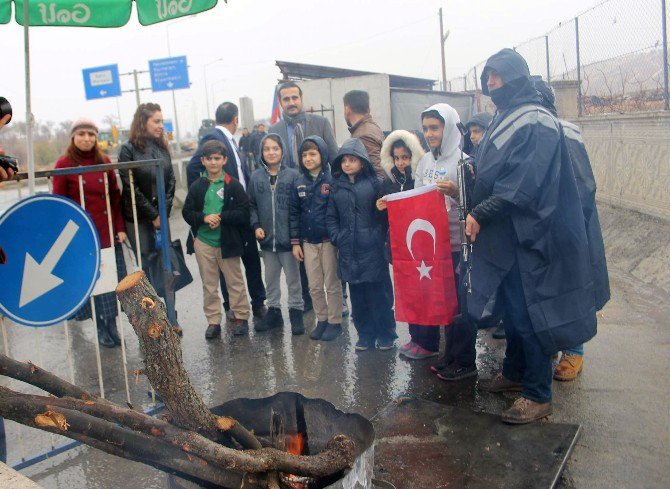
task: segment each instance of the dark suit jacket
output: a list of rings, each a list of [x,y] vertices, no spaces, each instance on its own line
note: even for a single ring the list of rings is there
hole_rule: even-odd
[[[318,136],[325,140],[328,147],[329,156],[332,161],[339,149],[334,137],[330,122],[324,117],[310,113],[306,113],[306,124],[304,137],[313,136]],[[278,134],[283,140],[287,148],[291,146],[288,137],[288,132],[286,122],[282,119],[269,128],[269,133],[274,134]],[[288,161],[291,161],[289,156]]]
[[[228,159],[224,169],[225,173],[239,181],[238,169],[235,157],[235,149],[222,132],[217,128],[204,135],[200,140],[199,146],[187,165],[187,183],[189,188],[196,181],[200,178],[204,168],[201,162],[202,150],[204,143],[211,140],[216,140],[222,142],[225,146],[227,151]],[[239,154],[245,181],[248,185],[251,176],[246,160],[242,154]]]

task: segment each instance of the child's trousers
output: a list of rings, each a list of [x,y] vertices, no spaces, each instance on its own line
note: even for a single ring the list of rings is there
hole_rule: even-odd
[[[289,309],[304,310],[304,302],[302,296],[302,288],[299,268],[299,264],[291,252],[275,252],[263,250],[263,258],[265,269],[265,280],[267,300],[267,307],[281,308],[281,297],[280,280],[282,268],[284,271],[288,291],[288,305]]]
[[[355,326],[360,340],[366,341],[370,344],[377,339],[397,339],[396,324],[393,309],[393,294],[390,276],[387,269],[380,282],[349,283],[349,288]]]
[[[337,273],[337,250],[329,241],[319,244],[303,243],[304,262],[309,284],[309,290],[317,321],[326,321],[332,324],[340,324],[342,320],[342,286]]]
[[[224,274],[230,302],[230,307],[237,319],[248,320],[250,313],[250,307],[246,292],[246,288],[241,268],[241,257],[222,258],[220,248],[211,246],[195,238],[194,243],[195,254],[203,285],[203,308],[208,324],[220,324],[222,319],[221,302],[219,295],[219,269]]]

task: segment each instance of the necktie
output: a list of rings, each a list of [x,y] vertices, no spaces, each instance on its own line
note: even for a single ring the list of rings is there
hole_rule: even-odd
[[[303,141],[304,137],[302,126],[300,123],[296,123],[293,130],[292,151],[292,160],[293,164],[292,167],[298,167],[300,163],[299,154],[300,147]]]

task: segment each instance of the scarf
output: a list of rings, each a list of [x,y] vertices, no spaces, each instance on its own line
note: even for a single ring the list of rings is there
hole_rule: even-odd
[[[293,128],[293,131],[291,145],[291,151],[292,167],[298,167],[300,160],[300,153],[299,155],[300,148],[304,139],[303,124],[306,124],[306,115],[303,109],[295,116],[291,116],[285,113],[283,115],[285,122]]]

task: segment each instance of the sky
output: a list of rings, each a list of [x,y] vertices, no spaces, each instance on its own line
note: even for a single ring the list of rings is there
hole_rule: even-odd
[[[151,26],[140,26],[133,11],[130,22],[124,27],[107,29],[52,27],[35,27],[30,29],[32,104],[35,120],[58,122],[88,116],[102,125],[107,116],[120,116],[123,127],[128,127],[136,106],[135,93],[124,93],[121,97],[87,101],[84,92],[82,69],[118,63],[120,73],[148,69],[149,60],[178,56],[187,56],[191,88],[174,92],[182,137],[188,132],[196,133],[201,119],[207,117],[205,77],[211,114],[218,103],[246,96],[253,98],[254,115],[257,119],[270,116],[274,86],[280,74],[274,60],[298,62],[426,78],[439,79],[441,73],[438,8],[443,7],[445,28],[451,32],[445,44],[447,79],[458,76],[503,47],[510,47],[544,34],[559,23],[585,10],[599,0],[452,0],[448,1],[428,0],[405,1],[393,0],[229,0],[228,5],[221,0],[214,9],[194,16]],[[23,28],[14,21],[0,27],[0,57],[3,75],[0,79],[0,94],[12,102],[16,120],[25,120],[25,89]],[[141,90],[140,101],[161,103],[165,119],[174,118],[171,92],[154,92]],[[133,89],[132,76],[121,76],[122,90]],[[139,75],[140,87],[151,87],[148,73]]]

